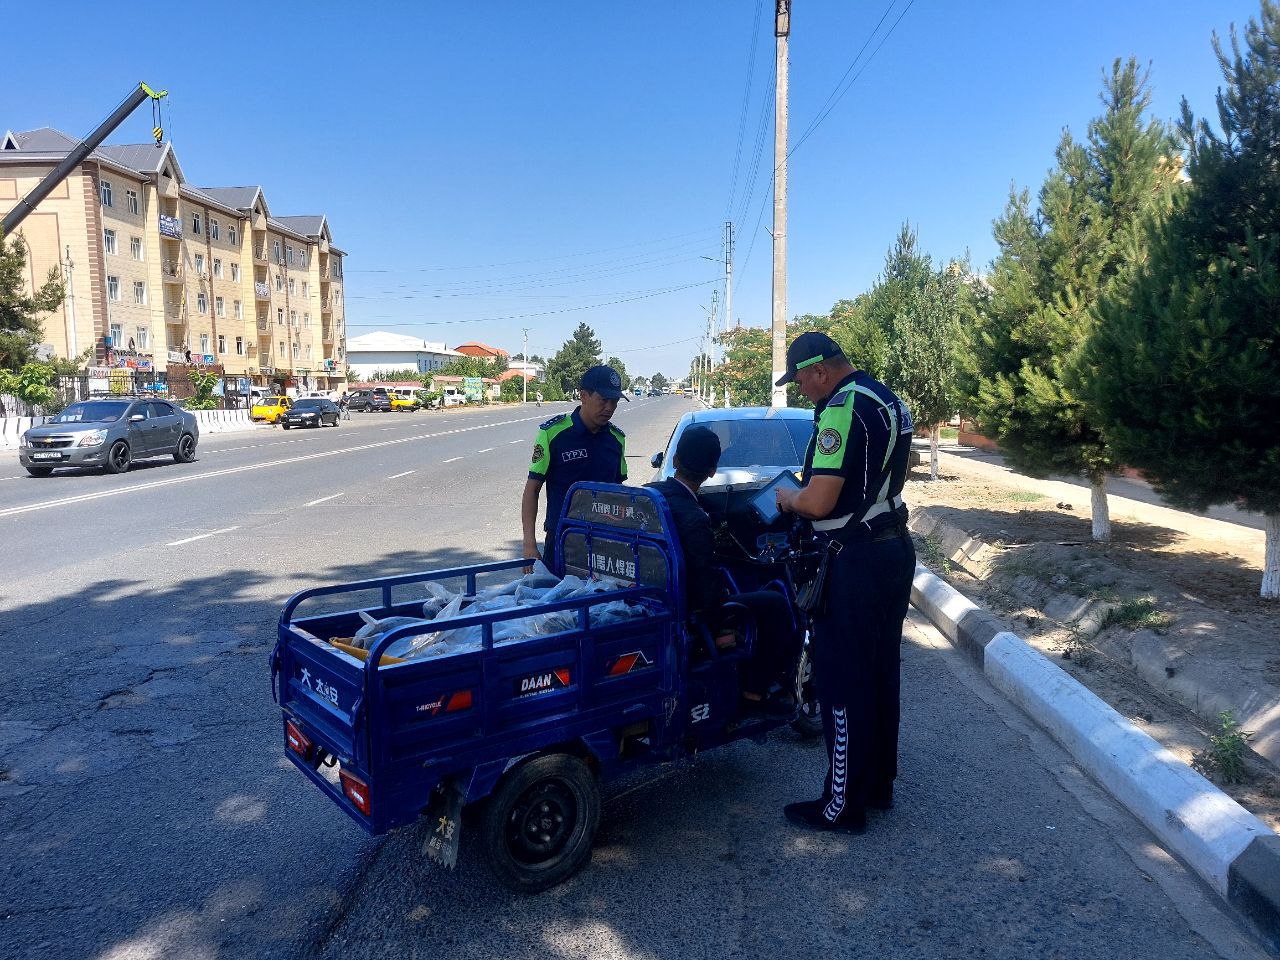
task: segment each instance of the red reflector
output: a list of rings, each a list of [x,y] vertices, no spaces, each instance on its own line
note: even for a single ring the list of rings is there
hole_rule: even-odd
[[[345,771],[340,771],[339,775],[344,794],[365,816],[371,816],[371,800],[369,791],[366,784]]]
[[[310,760],[313,748],[313,742],[297,727],[293,721],[288,721],[286,725],[286,736],[288,747],[305,760]]]
[[[446,708],[446,712],[450,712],[468,709],[472,707],[472,689],[468,689],[452,693],[450,697]]]

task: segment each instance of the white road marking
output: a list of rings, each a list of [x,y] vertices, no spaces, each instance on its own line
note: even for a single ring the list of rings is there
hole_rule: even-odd
[[[240,528],[237,526],[232,526],[200,535],[174,541],[165,545],[170,546],[174,546],[181,545],[211,537],[219,534],[233,531]]]
[[[344,495],[343,493],[336,494],[324,497],[309,502],[304,506],[310,507]]]
[[[55,507],[79,503],[177,484],[259,470],[421,440],[437,438],[449,434],[533,421],[540,417],[527,417],[517,419],[487,423],[455,430],[436,433],[420,434],[297,456],[248,464],[195,474],[186,475],[114,489],[101,491],[0,510],[0,518],[39,511]],[[445,462],[463,458],[453,458]]]
[[[478,450],[477,453],[481,453],[490,452],[495,448],[490,447],[492,448],[486,448]]]
[[[395,479],[403,477],[411,474],[415,472],[415,470],[410,470],[388,477],[388,479]]]
[[[446,464],[458,461],[465,458],[461,457],[453,457],[455,458],[450,458],[442,461],[443,464]]]
[[[514,444],[521,443],[525,442],[523,438],[519,438],[508,442],[510,444]]]

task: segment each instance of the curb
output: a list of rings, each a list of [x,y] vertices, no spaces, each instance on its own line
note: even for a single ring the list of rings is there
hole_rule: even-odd
[[[1061,743],[1078,762],[1253,926],[1272,950],[1280,950],[1280,836],[1035,649],[926,568],[918,563],[912,587],[912,602],[957,648],[976,659],[991,682]]]

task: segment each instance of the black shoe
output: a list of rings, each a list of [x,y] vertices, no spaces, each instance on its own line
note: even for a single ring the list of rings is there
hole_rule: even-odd
[[[804,828],[857,835],[865,832],[866,827],[865,811],[845,809],[833,822],[824,813],[828,803],[827,799],[789,804],[784,808],[784,815],[788,821]]]
[[[893,788],[891,784],[890,785],[871,789],[868,794],[867,805],[870,808],[881,811],[887,811],[893,808]]]

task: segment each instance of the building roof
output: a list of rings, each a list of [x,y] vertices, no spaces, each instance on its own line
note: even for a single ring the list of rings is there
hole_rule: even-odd
[[[252,207],[256,199],[262,192],[262,187],[255,185],[249,186],[225,187],[204,187],[194,188],[217,202],[238,210]]]
[[[150,144],[112,145],[102,145],[94,152],[103,155],[131,169],[152,174],[158,173],[169,149],[167,145]]]
[[[60,152],[65,154],[81,142],[48,126],[29,131],[7,131],[4,140],[0,145],[4,149],[14,149],[35,152]]]
[[[347,339],[347,355],[359,352],[429,352],[453,356],[461,356],[458,351],[448,349],[445,344],[427,341],[416,337],[382,331],[378,331]]]
[[[479,342],[468,342],[463,344],[458,345],[456,349],[461,353],[473,356],[509,357],[508,351]]]
[[[286,228],[307,237],[319,237],[325,225],[326,219],[324,215],[304,215],[273,218]]]

